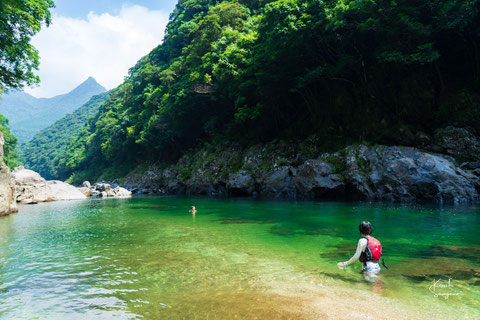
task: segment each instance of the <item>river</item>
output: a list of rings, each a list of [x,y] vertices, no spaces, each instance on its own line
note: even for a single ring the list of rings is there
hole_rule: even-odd
[[[163,197],[139,197],[126,199],[57,202],[20,206],[19,213],[0,218],[0,319],[134,319],[329,319],[480,319],[480,207],[443,207],[372,203],[261,201],[239,199]],[[387,266],[373,282],[366,281],[359,272],[362,266],[358,262],[341,271],[336,262],[347,260],[353,253],[359,238],[358,225],[363,219],[371,221],[374,228],[373,236],[381,241]],[[193,217],[188,211],[193,204],[199,212]]]

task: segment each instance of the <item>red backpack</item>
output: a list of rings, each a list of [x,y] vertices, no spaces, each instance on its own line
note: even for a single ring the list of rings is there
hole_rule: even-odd
[[[379,261],[380,258],[382,254],[382,247],[380,242],[375,238],[370,236],[371,237],[363,237],[368,240],[367,241],[367,245],[364,252],[363,251],[359,259],[359,261],[364,263],[368,261]]]

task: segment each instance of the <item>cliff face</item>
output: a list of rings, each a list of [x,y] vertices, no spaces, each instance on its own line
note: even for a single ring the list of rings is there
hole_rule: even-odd
[[[469,154],[462,151],[467,144],[457,143],[449,143],[448,153],[457,155],[470,160],[460,164],[453,157],[425,151],[412,147],[352,145],[334,153],[320,153],[315,155],[298,152],[295,145],[279,142],[251,147],[245,150],[234,146],[221,148],[214,150],[203,150],[180,159],[177,164],[167,167],[150,167],[144,172],[133,173],[126,177],[122,184],[139,193],[194,194],[236,196],[258,196],[266,198],[305,199],[333,199],[374,200],[408,202],[426,202],[458,204],[480,202],[480,163],[477,159],[478,153]],[[468,144],[468,149],[480,145],[476,138]]]
[[[15,183],[13,176],[9,170],[3,162],[3,153],[4,137],[0,131],[0,216],[7,215],[11,213],[17,212],[16,198]]]

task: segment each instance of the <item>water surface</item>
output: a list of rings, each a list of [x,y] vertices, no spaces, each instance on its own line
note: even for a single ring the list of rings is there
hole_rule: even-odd
[[[480,207],[436,207],[383,204],[318,202],[276,202],[229,199],[159,197],[121,200],[102,200],[58,202],[21,206],[19,213],[0,219],[0,319],[102,319],[115,317],[121,319],[257,319],[409,319],[413,318],[446,319],[480,319]],[[341,271],[336,266],[337,262],[347,260],[353,253],[359,237],[358,224],[363,220],[370,220],[374,227],[373,235],[383,243],[385,261],[391,270],[383,269],[379,278],[372,283],[365,281],[360,273],[361,266],[359,262]],[[187,212],[192,204],[199,210],[195,218]]]

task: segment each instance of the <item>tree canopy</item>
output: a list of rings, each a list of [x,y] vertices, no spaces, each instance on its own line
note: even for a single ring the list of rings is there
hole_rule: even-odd
[[[96,178],[107,170],[112,176],[124,173],[142,161],[169,161],[177,158],[191,148],[202,144],[228,140],[246,144],[282,138],[302,139],[314,135],[325,148],[336,148],[339,144],[369,141],[374,143],[399,144],[404,131],[432,133],[436,128],[451,124],[471,127],[480,131],[480,0],[369,0],[279,0],[273,1],[243,0],[224,1],[202,0],[180,0],[170,17],[163,43],[143,58],[132,68],[126,81],[115,90],[79,135],[73,139],[59,165],[58,172],[65,178],[73,174],[79,179]]]
[[[41,29],[43,22],[48,26],[51,21],[50,13],[49,9],[54,7],[53,0],[2,0],[0,3],[0,87],[7,88],[20,88],[26,85],[34,84],[39,82],[39,78],[34,74],[34,70],[38,69],[39,63],[39,58],[38,51],[30,43],[30,39]]]

